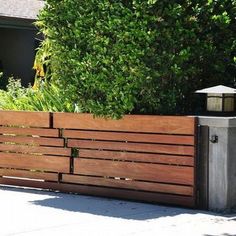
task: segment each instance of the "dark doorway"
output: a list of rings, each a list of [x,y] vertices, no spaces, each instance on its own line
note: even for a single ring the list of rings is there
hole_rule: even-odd
[[[14,75],[14,78],[20,78],[22,81],[22,85],[26,86],[30,83],[32,84],[34,80],[34,73],[33,66],[35,54],[35,38],[37,33],[36,30],[24,29],[4,28],[0,28],[0,60],[2,64],[2,69],[4,73],[4,77],[7,78]]]

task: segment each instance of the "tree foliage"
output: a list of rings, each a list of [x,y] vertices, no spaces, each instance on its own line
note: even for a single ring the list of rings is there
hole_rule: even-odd
[[[235,86],[236,68],[235,58],[236,46],[236,0],[230,0],[125,0],[47,0],[45,8],[40,14],[37,24],[46,38],[42,45],[41,51],[44,55],[44,62],[48,68],[48,76],[60,89],[63,96],[74,104],[79,104],[83,111],[105,116],[120,117],[125,113],[162,114],[171,114],[192,112],[193,107],[193,91],[205,87],[221,84]]]

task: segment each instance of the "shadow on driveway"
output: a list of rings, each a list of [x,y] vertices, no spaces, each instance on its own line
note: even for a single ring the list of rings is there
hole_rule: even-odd
[[[41,190],[30,189],[14,187],[1,187],[1,188],[8,191],[17,192],[22,192],[39,195],[45,195],[45,199],[40,200],[36,200],[30,201],[30,203],[36,205],[44,207],[48,207],[74,212],[87,213],[97,215],[127,219],[138,220],[147,220],[156,219],[162,217],[170,217],[182,214],[204,214],[217,216],[221,216],[221,215],[210,212],[183,208],[172,207],[154,204],[140,203],[113,199],[88,196],[81,195],[75,194],[68,194],[64,193]],[[222,216],[229,218],[231,220],[235,220],[235,215],[222,215]],[[234,236],[232,235],[226,235],[221,236]]]

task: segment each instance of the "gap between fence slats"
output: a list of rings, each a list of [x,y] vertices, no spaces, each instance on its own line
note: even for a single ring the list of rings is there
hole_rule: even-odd
[[[38,179],[52,181],[58,181],[58,174],[56,173],[49,173],[34,171],[19,170],[13,169],[0,169],[0,176],[16,177],[25,178],[34,179]]]
[[[159,192],[176,194],[183,195],[193,196],[193,187],[189,186],[174,185],[172,184],[155,183],[140,181],[126,180],[110,178],[86,176],[75,175],[63,174],[61,180],[62,182],[73,183],[81,184],[94,185],[110,187],[119,188],[120,188],[149,191],[154,192]]]
[[[155,134],[151,134],[129,133],[107,132],[90,131],[72,130],[64,130],[63,132],[63,136],[67,138],[88,139],[96,140],[117,141],[141,142],[146,143],[150,143],[171,144],[190,145],[194,145],[194,136],[173,135],[169,135],[163,134],[165,135]]]
[[[0,126],[0,134],[9,134],[14,135],[29,136],[33,136],[50,137],[59,137],[59,131],[58,129],[40,128],[26,128],[8,127]]]
[[[132,179],[152,181],[161,182],[181,184],[192,185],[194,184],[194,175],[193,168],[191,167],[176,166],[166,165],[153,164],[139,163],[125,162],[117,161],[101,160],[97,160],[74,158],[74,174],[103,176],[116,177],[128,178]]]
[[[55,138],[50,138],[32,137],[27,137],[4,135],[0,135],[0,142],[3,143],[12,143],[30,145],[37,145],[48,146],[52,146],[63,147],[64,145],[64,141],[63,139]]]
[[[25,153],[34,154],[50,155],[67,156],[71,156],[71,149],[69,148],[59,147],[33,146],[24,145],[6,144],[1,144],[0,142],[0,151],[5,152]]]
[[[105,151],[93,150],[80,149],[79,152],[79,157],[83,158],[100,159],[114,160],[131,161],[153,163],[165,164],[174,165],[193,166],[194,164],[194,158],[189,156],[185,156],[165,155],[160,154],[144,153],[124,152]]]
[[[194,155],[194,147],[190,146],[172,145],[151,144],[135,143],[116,142],[96,141],[79,140],[73,139],[68,139],[68,147],[74,147],[90,149],[109,150],[113,150],[143,152],[150,152],[163,154],[188,155]]]
[[[180,156],[170,155],[158,154],[142,153],[122,152],[108,151],[92,150],[80,149],[78,154],[80,158],[102,159],[113,160],[131,161],[149,163],[169,164],[178,165],[189,166],[193,166],[194,164],[194,158],[190,156]]]

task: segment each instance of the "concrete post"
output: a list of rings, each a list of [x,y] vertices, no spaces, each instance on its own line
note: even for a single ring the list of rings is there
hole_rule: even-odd
[[[200,126],[209,127],[208,166],[207,164],[208,174],[208,201],[207,205],[209,210],[216,211],[230,211],[236,207],[236,117],[199,117],[199,122]],[[202,150],[199,154],[199,160],[202,156]]]

